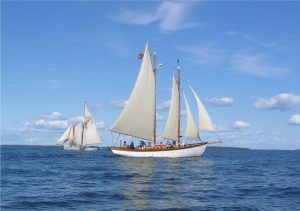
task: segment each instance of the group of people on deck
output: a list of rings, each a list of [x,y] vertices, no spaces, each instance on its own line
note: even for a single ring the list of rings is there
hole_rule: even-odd
[[[163,144],[163,142],[160,142],[160,145],[153,146],[152,147],[150,142],[148,142],[148,147],[145,142],[141,140],[139,145],[136,148],[134,145],[133,140],[130,145],[127,145],[126,141],[123,142],[123,147],[126,147],[130,149],[137,149],[142,150],[146,148],[173,148],[178,145],[176,145],[176,141],[173,141],[172,143],[169,141],[166,142],[166,144]],[[121,143],[122,143],[120,139],[120,147],[122,147]]]

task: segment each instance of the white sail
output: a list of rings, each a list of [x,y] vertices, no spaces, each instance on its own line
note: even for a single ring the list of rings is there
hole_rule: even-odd
[[[178,140],[178,130],[179,124],[178,126],[179,112],[179,90],[177,82],[174,75],[173,74],[172,91],[171,100],[169,112],[166,126],[162,137],[166,139],[174,140]]]
[[[81,146],[82,144],[83,138],[82,123],[76,123],[78,124],[74,125],[73,129],[74,137],[73,143],[77,146]]]
[[[154,136],[155,106],[155,80],[148,43],[147,42],[146,46],[139,75],[136,82],[130,97],[122,112],[118,118],[110,129],[110,131],[141,138],[149,140],[153,140]]]
[[[71,136],[70,132],[71,133],[72,126],[69,126],[62,136],[61,136],[57,142],[59,144],[65,143],[66,142],[70,140],[70,134]]]
[[[100,138],[97,131],[96,126],[94,119],[91,119],[91,120],[86,123],[85,122],[84,134],[84,138],[83,145],[98,144],[102,143],[101,142]]]
[[[197,102],[199,115],[198,129],[201,130],[214,131],[214,127],[210,117],[203,104],[198,96],[191,86],[189,84],[189,86],[195,97]]]
[[[83,115],[84,119],[84,123],[86,123],[92,119],[92,116],[86,105],[84,105],[84,114]]]
[[[198,140],[200,139],[197,127],[194,120],[192,113],[190,109],[190,107],[186,97],[184,93],[183,93],[186,105],[187,119],[186,126],[186,130],[185,135],[186,139],[193,140]]]

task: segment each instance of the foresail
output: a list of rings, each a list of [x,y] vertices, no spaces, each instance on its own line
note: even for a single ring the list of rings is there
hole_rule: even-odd
[[[179,124],[178,126],[179,112],[179,91],[177,83],[174,75],[173,74],[172,91],[171,100],[169,112],[166,126],[162,137],[166,139],[174,140],[178,140],[178,130]]]
[[[183,93],[186,105],[187,119],[186,126],[186,130],[185,135],[186,139],[193,140],[199,140],[199,134],[198,129],[196,125],[190,109],[190,107],[186,97],[184,93]]]
[[[195,98],[197,102],[199,115],[198,129],[201,130],[214,131],[214,127],[210,117],[203,104],[198,96],[191,86],[189,85],[190,88],[193,93]]]
[[[69,139],[70,133],[72,126],[69,126],[62,136],[61,136],[57,142],[58,144],[62,144],[68,141]]]
[[[101,142],[101,140],[98,134],[96,126],[94,119],[91,119],[91,120],[86,123],[85,122],[84,136],[84,140],[83,145],[98,144],[102,143]]]
[[[141,138],[149,140],[153,140],[154,135],[155,99],[155,79],[148,45],[147,43],[145,50],[139,75],[136,82],[130,97],[128,101],[120,115],[113,125],[110,129],[110,131]]]

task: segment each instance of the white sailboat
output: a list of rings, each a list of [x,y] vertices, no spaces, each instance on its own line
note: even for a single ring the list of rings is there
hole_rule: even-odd
[[[187,100],[184,94],[184,98],[186,103],[187,117],[186,129],[185,136],[186,140],[196,140],[200,142],[193,144],[186,144],[182,142],[180,133],[181,129],[180,104],[180,67],[178,64],[178,74],[177,79],[173,74],[172,93],[169,113],[165,129],[162,137],[167,140],[171,140],[177,144],[169,145],[156,145],[156,56],[154,51],[154,68],[152,65],[152,60],[148,44],[147,42],[139,74],[132,92],[126,105],[118,118],[109,130],[113,132],[150,141],[154,144],[151,146],[144,146],[132,147],[125,146],[121,147],[109,147],[114,154],[122,156],[139,157],[180,157],[201,156],[205,150],[208,143],[210,142],[201,142],[199,134],[199,130],[208,130],[213,131],[214,129],[212,122],[203,104],[191,86],[190,87],[197,101],[199,116],[199,122],[197,127],[193,117]]]
[[[58,144],[63,144],[65,150],[78,150],[93,151],[99,149],[99,147],[95,146],[101,143],[101,139],[98,133],[96,128],[96,124],[91,114],[86,105],[84,105],[83,120],[83,121],[69,127],[60,138],[58,141]]]

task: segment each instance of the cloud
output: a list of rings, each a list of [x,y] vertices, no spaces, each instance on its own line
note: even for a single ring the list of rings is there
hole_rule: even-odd
[[[253,106],[257,109],[271,109],[276,110],[274,109],[282,110],[299,109],[300,107],[300,96],[292,93],[282,93],[269,98],[261,98],[257,99]]]
[[[66,87],[65,83],[59,80],[53,79],[49,79],[46,81],[48,88],[56,90],[57,89],[64,88]]]
[[[166,110],[170,108],[170,104],[171,102],[172,101],[168,100],[166,101],[165,101],[157,105],[157,110]]]
[[[234,122],[233,127],[236,128],[246,128],[250,127],[250,123],[243,121],[238,120]]]
[[[92,110],[97,111],[102,110],[100,109],[104,108],[104,105],[100,103],[99,103],[95,105]]]
[[[272,60],[272,58],[268,54],[247,52],[239,50],[230,50],[222,48],[215,47],[215,44],[204,44],[182,45],[177,46],[178,50],[186,54],[185,57],[188,60],[200,64],[215,68],[225,69],[229,69],[239,73],[260,77],[264,77],[275,78],[283,77],[294,71],[291,68],[276,64],[276,60]]]
[[[35,131],[52,130],[59,130],[66,129],[69,125],[69,121],[67,120],[51,120],[39,119],[32,123],[30,121],[26,121],[22,126],[20,129],[20,131]]]
[[[220,98],[210,98],[205,100],[205,102],[206,102],[211,105],[216,106],[229,106],[233,104],[234,103],[234,99],[229,97],[224,97]]]
[[[136,25],[140,25],[144,26],[158,21],[159,30],[164,33],[184,29],[193,28],[198,26],[199,24],[194,22],[190,22],[186,21],[187,17],[189,13],[192,8],[193,4],[192,2],[174,2],[162,1],[153,13],[153,11],[144,12],[146,11],[128,10],[121,13],[112,19],[114,19],[126,23]]]
[[[45,117],[51,119],[62,119],[63,117],[63,115],[61,113],[57,112],[53,112],[48,114],[42,115]]]
[[[101,122],[97,122],[96,125],[97,128],[102,129],[105,127],[105,124],[102,120]]]
[[[234,30],[230,30],[226,32],[226,35],[231,36],[236,36],[237,34],[238,33]]]
[[[249,123],[245,121],[237,120],[233,122],[233,123],[225,125],[214,125],[215,129],[216,132],[221,133],[230,133],[243,128],[248,128],[250,127],[250,123]],[[259,135],[262,134],[262,131],[257,131],[256,130],[255,135]],[[254,134],[254,133],[255,132],[251,133]]]
[[[279,67],[276,65],[269,64],[267,60],[268,60],[267,56],[263,54],[243,54],[240,53],[232,57],[231,63],[232,61],[232,66],[239,72],[251,75],[262,77],[280,77],[286,75],[292,71],[291,69],[284,67]]]
[[[212,66],[216,66],[218,65],[225,60],[226,56],[225,50],[212,47],[213,46],[205,45],[190,45],[192,46],[186,45],[180,45],[179,47],[178,45],[178,50],[184,53],[185,53],[189,54],[188,58],[198,63]]]
[[[156,111],[156,120],[159,121],[163,121],[164,120],[163,116],[162,116],[158,113]]]
[[[119,100],[114,100],[116,101],[112,101],[111,100],[110,105],[112,108],[116,108],[119,109],[124,108],[127,103],[127,101]]]
[[[295,114],[291,116],[289,120],[289,124],[294,125],[300,125],[300,115],[299,114]]]

